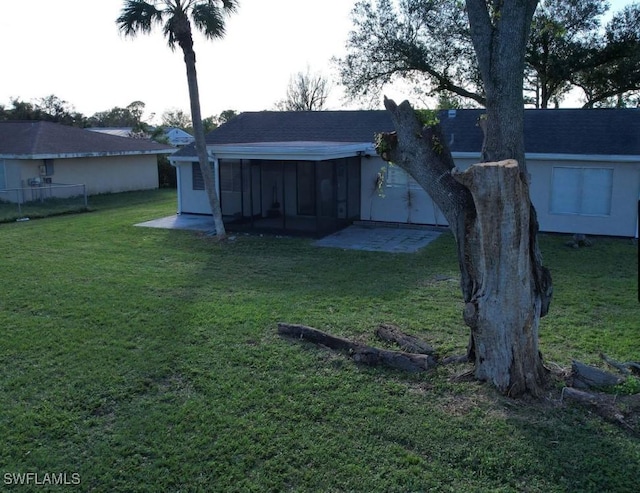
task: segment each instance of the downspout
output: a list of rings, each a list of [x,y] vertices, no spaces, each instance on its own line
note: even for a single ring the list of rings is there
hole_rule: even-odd
[[[182,201],[181,178],[181,169],[176,161],[169,159],[170,164],[176,169],[176,176],[177,198],[177,215],[180,215],[182,212]]]

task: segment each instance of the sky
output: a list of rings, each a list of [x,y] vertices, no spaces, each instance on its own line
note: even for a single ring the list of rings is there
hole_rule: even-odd
[[[179,109],[189,113],[189,98],[184,64],[180,48],[172,52],[158,28],[150,35],[138,35],[134,39],[119,34],[116,22],[124,0],[0,0],[0,67],[0,104],[9,105],[12,97],[32,102],[52,94],[69,103],[86,116],[118,106],[123,107],[137,100],[146,104],[143,119],[158,122],[163,111]],[[239,11],[228,19],[224,39],[210,41],[196,34],[195,46],[202,113],[203,117],[218,115],[224,110],[257,111],[274,109],[277,102],[284,99],[291,75],[309,70],[323,74],[332,84],[327,109],[357,108],[358,104],[345,102],[332,58],[344,56],[347,37],[352,26],[350,14],[356,0],[239,0]],[[398,99],[407,97],[400,87],[386,90],[387,96]],[[611,0],[612,10],[618,10],[632,0]]]

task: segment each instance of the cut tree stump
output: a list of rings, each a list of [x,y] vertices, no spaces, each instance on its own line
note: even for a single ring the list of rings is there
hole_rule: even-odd
[[[384,341],[396,343],[402,350],[411,353],[420,354],[435,355],[436,353],[435,349],[424,341],[414,336],[404,332],[394,325],[386,324],[380,324],[376,330],[376,336]]]
[[[344,338],[332,335],[314,328],[302,325],[285,323],[280,322],[278,326],[278,333],[281,335],[322,345],[332,349],[344,352],[351,356],[355,362],[372,366],[383,366],[409,372],[418,372],[430,370],[438,365],[437,361],[432,355],[419,354],[381,349],[348,340]]]

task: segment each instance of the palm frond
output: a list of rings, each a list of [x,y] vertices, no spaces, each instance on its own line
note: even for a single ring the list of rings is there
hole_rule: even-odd
[[[169,47],[173,50],[176,46],[176,44],[192,44],[192,37],[190,23],[186,13],[180,9],[174,9],[171,14],[167,19],[163,27],[163,35],[167,38]]]
[[[225,31],[225,17],[233,13],[237,10],[237,0],[206,0],[208,1],[194,2],[192,9],[192,18],[197,29],[203,33],[206,37],[211,39],[224,37]]]
[[[158,23],[162,21],[163,11],[156,8],[153,2],[141,0],[127,0],[116,22],[117,22],[120,31],[125,35],[130,36],[134,36],[139,32],[148,33],[152,30],[154,23]]]

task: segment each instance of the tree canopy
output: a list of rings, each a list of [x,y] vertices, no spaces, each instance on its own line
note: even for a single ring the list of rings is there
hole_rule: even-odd
[[[398,80],[406,80],[418,91],[429,96],[444,95],[445,100],[462,98],[475,105],[486,106],[486,99],[465,9],[458,0],[398,0],[359,0],[352,11],[354,27],[348,38],[346,56],[338,61],[341,79],[348,95],[354,98],[378,97],[382,86]],[[640,86],[639,68],[640,50],[640,4],[631,5],[616,13],[606,26],[601,25],[610,5],[604,0],[545,0],[540,2],[531,24],[526,53],[527,103],[544,108],[560,102],[565,94],[574,87],[582,90],[586,107],[597,105],[633,104]]]
[[[48,96],[38,99],[34,102],[27,102],[17,98],[11,98],[11,107],[5,107],[0,105],[0,120],[11,120],[48,121],[72,126],[83,127],[88,125],[86,117],[81,113],[77,112],[73,106],[69,103],[52,94]]]
[[[135,101],[124,107],[114,107],[110,109],[96,113],[88,119],[88,125],[96,127],[131,127],[136,131],[144,131],[149,127],[143,120],[144,109],[146,105],[141,101]]]

